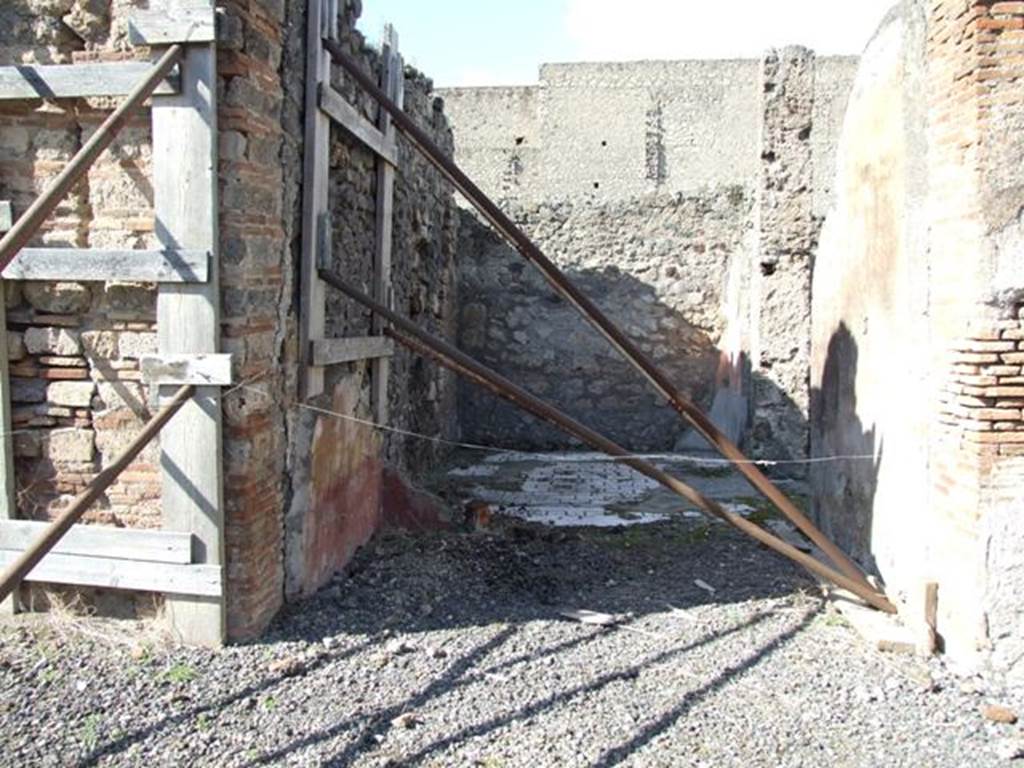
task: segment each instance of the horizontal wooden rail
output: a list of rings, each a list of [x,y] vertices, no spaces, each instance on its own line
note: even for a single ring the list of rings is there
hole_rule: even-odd
[[[66,65],[20,65],[0,67],[0,100],[49,99],[103,97],[120,97],[128,95],[141,79],[150,71],[152,63],[144,61],[125,61],[121,62],[103,62]],[[156,86],[154,94],[158,95],[179,93],[180,87],[179,79],[172,73]]]
[[[155,90],[167,75],[179,62],[184,48],[180,45],[171,45],[155,65],[150,68],[146,76],[120,105],[100,126],[43,193],[22,215],[0,241],[0,272],[6,269],[15,256],[35,235],[48,216],[58,207],[71,190],[85,175],[103,151],[109,147],[130,116]]]
[[[191,251],[174,249],[154,250],[109,250],[66,248],[23,248],[3,271],[1,276],[6,280],[32,280],[119,281],[169,283],[206,283],[208,278],[210,253],[203,251]]]
[[[383,336],[368,336],[318,340],[312,341],[312,364],[319,366],[328,366],[338,364],[393,356],[395,348],[394,342],[390,339]]]
[[[87,489],[77,496],[63,513],[47,527],[45,531],[34,544],[19,555],[5,570],[0,578],[0,603],[6,598],[83,515],[92,504],[111,486],[118,477],[194,394],[195,386],[187,385],[179,389],[170,403],[151,419],[139,434],[120,455],[94,478]]]
[[[102,525],[74,525],[52,550],[50,554],[89,556],[183,565],[191,563],[192,535],[184,532],[114,527]],[[0,550],[19,552],[26,550],[45,530],[49,524],[41,521],[14,519],[0,521]]]
[[[417,353],[428,357],[600,451],[613,457],[686,499],[711,516],[721,519],[768,547],[836,585],[851,592],[882,611],[896,614],[896,608],[882,593],[822,563],[740,516],[727,510],[717,502],[644,460],[633,456],[620,446],[549,405],[445,342],[424,331],[408,320],[378,303],[331,272],[320,270],[320,276],[324,281],[390,322],[396,328],[385,330],[388,335]]]
[[[392,166],[397,166],[398,162],[397,146],[394,140],[390,140],[375,126],[361,114],[327,83],[322,83],[319,92],[320,109],[349,133],[364,144]]]

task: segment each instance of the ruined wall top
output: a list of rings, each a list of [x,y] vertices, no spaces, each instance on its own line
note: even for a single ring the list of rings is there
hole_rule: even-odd
[[[454,88],[439,90],[456,133],[457,159],[489,194],[528,202],[573,199],[621,200],[652,192],[689,194],[714,185],[751,186],[759,173],[758,138],[762,114],[760,59],[550,64],[542,65],[538,85],[521,87]],[[831,177],[835,135],[857,65],[856,57],[815,57],[815,148],[822,182]],[[822,184],[823,192],[815,210],[824,213],[829,197],[828,184]]]

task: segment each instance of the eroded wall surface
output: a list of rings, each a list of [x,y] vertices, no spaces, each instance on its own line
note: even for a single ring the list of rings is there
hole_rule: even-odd
[[[453,375],[398,348],[390,364],[388,428],[399,432],[375,429],[371,397],[372,371],[368,361],[333,366],[327,370],[324,395],[298,405],[289,421],[289,501],[285,519],[285,594],[307,595],[323,584],[385,523],[410,524],[402,518],[416,504],[402,501],[417,496],[405,486],[409,478],[431,467],[446,450],[444,443],[399,434],[404,431],[447,439],[457,438],[455,381]],[[456,314],[455,253],[459,222],[451,187],[404,140],[400,140],[395,192],[392,267],[393,307],[435,335],[453,339]],[[377,177],[372,152],[334,125],[331,137],[329,200],[333,233],[331,268],[368,293],[372,293]],[[406,68],[404,109],[446,152],[452,152],[452,137],[440,102],[433,97],[431,82],[416,71]],[[371,336],[370,314],[334,290],[328,288],[326,337]],[[370,72],[379,75],[380,58],[354,27],[357,4],[347,4],[341,32],[345,48]],[[304,27],[295,9],[292,60],[285,97],[301,103]],[[334,87],[372,121],[377,121],[377,104],[334,67]],[[285,115],[290,134],[301,136],[300,110]],[[431,525],[429,512],[414,525]]]
[[[817,460],[812,477],[816,515],[843,547],[883,577],[910,622],[921,621],[924,583],[939,583],[939,630],[948,651],[962,660],[991,663],[1000,673],[1022,675],[1022,542],[1019,524],[1024,433],[1020,341],[1022,184],[1020,131],[1024,93],[1013,72],[1021,41],[1022,10],[1014,3],[925,2],[906,0],[887,17],[863,57],[840,140],[836,205],[825,225],[814,276],[812,448]]]
[[[658,362],[681,388],[762,457],[799,458],[807,456],[808,358],[811,253],[820,219],[818,211],[830,197],[834,139],[856,62],[850,59],[821,59],[795,47],[755,60],[544,65],[537,87],[448,89],[442,92],[455,133],[457,162],[491,195],[500,201],[538,245]],[[660,450],[690,446],[681,423],[643,379],[474,216],[466,212],[460,234],[460,342],[467,351],[635,450]],[[567,439],[467,385],[459,401],[464,436],[474,441],[538,448],[566,447]]]

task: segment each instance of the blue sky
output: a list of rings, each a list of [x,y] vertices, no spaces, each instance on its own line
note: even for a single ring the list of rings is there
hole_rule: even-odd
[[[401,48],[407,60],[433,78],[438,86],[533,83],[540,63],[575,61],[755,57],[768,47],[799,43],[826,54],[859,53],[894,0],[690,0],[405,0],[365,0],[360,27],[372,42],[378,41],[384,22],[393,22],[399,31]]]

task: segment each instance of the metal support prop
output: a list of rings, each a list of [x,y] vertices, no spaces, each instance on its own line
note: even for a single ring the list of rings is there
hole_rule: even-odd
[[[557,293],[577,309],[670,403],[680,415],[724,457],[732,462],[743,476],[829,557],[844,574],[867,589],[872,589],[858,566],[820,531],[696,406],[683,396],[662,371],[587,297],[558,269],[514,222],[470,180],[405,113],[378,86],[344,51],[336,41],[324,40],[323,45],[337,63],[390,114],[395,126],[520,253],[523,257],[537,268]]]
[[[93,479],[88,488],[76,497],[69,506],[46,530],[38,540],[24,551],[0,577],[0,602],[7,597],[82,516],[87,510],[114,482],[118,477],[192,396],[195,392],[195,386],[185,385],[178,390],[171,402],[149,421],[140,433],[116,459]]]
[[[796,562],[815,574],[860,597],[871,605],[887,613],[896,613],[896,607],[880,592],[829,567],[742,517],[727,510],[688,485],[644,460],[630,455],[624,448],[554,408],[445,342],[424,331],[408,320],[385,307],[329,271],[321,270],[320,277],[327,283],[390,322],[394,328],[384,330],[386,334],[418,354],[428,357],[499,396],[657,482],[695,505],[708,514],[726,522],[773,550]]]
[[[60,205],[71,190],[88,171],[102,152],[110,146],[133,111],[149,98],[181,58],[183,45],[171,45],[146,76],[108,117],[68,163],[45,191],[29,207],[0,241],[0,273],[6,268],[18,253],[35,235],[48,216]]]

